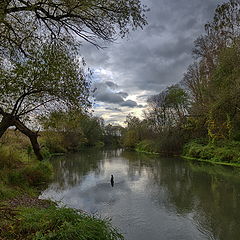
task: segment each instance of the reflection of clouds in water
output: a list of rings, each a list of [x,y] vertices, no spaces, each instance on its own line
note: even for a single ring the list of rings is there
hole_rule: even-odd
[[[139,172],[139,163],[137,160],[130,168],[128,159],[108,155],[106,159],[102,159],[96,165],[97,167],[94,172],[90,167],[90,171],[86,174],[82,175],[80,166],[77,166],[75,161],[69,163],[69,165],[73,165],[73,169],[79,169],[79,171],[73,171],[74,175],[80,174],[74,178],[80,179],[73,184],[72,180],[70,184],[60,185],[57,181],[51,184],[47,190],[42,193],[42,198],[49,198],[60,202],[64,205],[87,211],[94,213],[100,210],[104,207],[109,207],[115,205],[117,201],[124,201],[128,198],[132,191],[139,193],[143,192],[147,181],[148,181],[146,171],[143,169]],[[66,160],[63,160],[60,164],[62,171],[66,173],[64,179],[66,179],[65,183],[67,183],[69,178],[73,177],[66,167]],[[114,187],[111,187],[110,178],[113,173],[114,177]],[[82,164],[81,160],[79,163]]]
[[[114,205],[116,201],[120,200],[121,197],[124,197],[125,194],[130,194],[131,190],[126,180],[115,181],[114,187],[111,187],[110,181],[107,179],[101,179],[95,178],[94,174],[89,174],[91,175],[86,176],[84,180],[81,185],[79,185],[60,191],[56,191],[56,184],[54,184],[45,191],[42,194],[41,198],[48,198],[56,200],[54,201],[59,201],[62,203],[59,205],[64,205],[75,208],[80,209],[87,211],[91,213],[95,213],[99,211],[104,206],[110,206]]]
[[[80,192],[82,203],[84,207],[84,210],[91,211],[92,213],[93,209],[95,211],[101,209],[102,205],[112,205],[122,197],[126,194],[130,193],[131,191],[126,181],[116,182],[113,188],[111,187],[110,183],[100,183],[95,186],[88,189]]]
[[[120,227],[123,231],[127,233],[126,238],[130,239],[147,240],[145,239],[158,240],[180,239],[189,240],[197,240],[210,239],[213,219],[212,216],[222,216],[221,221],[237,226],[237,221],[232,221],[230,216],[225,216],[218,214],[218,207],[224,205],[219,199],[223,197],[227,199],[224,202],[232,204],[226,204],[231,215],[235,197],[234,192],[238,193],[236,186],[231,196],[227,187],[222,187],[225,183],[204,174],[192,172],[186,163],[177,159],[150,159],[144,155],[140,155],[135,153],[126,153],[120,156],[115,152],[111,152],[98,155],[96,151],[86,158],[76,156],[74,159],[64,160],[64,164],[56,163],[55,169],[57,169],[58,176],[49,188],[43,192],[42,198],[50,198],[56,200],[61,201],[63,205],[80,209],[105,217],[111,217],[114,225]],[[218,223],[216,227],[216,234],[218,229],[224,228],[227,233],[229,224],[222,224]],[[113,174],[115,183],[113,188],[110,183],[111,174]],[[239,216],[238,211],[238,203],[235,202],[236,205],[234,215]],[[224,185],[228,186],[227,181]],[[224,195],[219,192],[221,190]]]

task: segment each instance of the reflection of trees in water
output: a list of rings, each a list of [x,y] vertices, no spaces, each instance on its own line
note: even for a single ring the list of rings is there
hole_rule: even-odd
[[[237,209],[240,209],[240,190],[239,181],[240,179],[238,171],[237,177],[231,170],[225,169],[222,167],[218,168],[217,166],[212,167],[204,165],[189,165],[182,161],[176,161],[172,159],[168,159],[159,161],[157,160],[152,163],[150,168],[147,163],[149,182],[149,187],[155,190],[150,192],[154,200],[158,199],[160,205],[164,204],[167,209],[181,215],[188,217],[192,214],[195,223],[197,228],[210,239],[217,239],[226,240],[239,239],[240,229],[240,214]],[[146,167],[140,163],[139,166],[141,168]],[[165,199],[161,196],[165,193]]]
[[[58,185],[58,189],[64,189],[81,183],[90,172],[96,175],[102,175],[104,172],[104,167],[105,161],[118,161],[118,159],[125,160],[128,165],[128,179],[133,180],[147,174],[146,190],[158,205],[163,206],[168,210],[191,219],[193,218],[193,222],[196,226],[203,234],[207,235],[207,239],[232,240],[239,239],[240,231],[240,214],[237,209],[240,209],[240,171],[233,172],[232,170],[221,167],[188,163],[184,161],[172,159],[165,159],[154,156],[119,150],[103,151],[92,150],[89,152],[86,151],[80,154],[74,154],[54,161],[54,167],[57,174],[55,181]]]
[[[104,174],[104,165],[106,159],[110,160],[120,156],[122,149],[104,150],[100,151],[97,149],[89,149],[91,150],[86,150],[79,153],[66,155],[66,156],[56,158],[52,161],[55,175],[54,184],[51,186],[58,189],[55,190],[62,190],[80,184],[91,171],[95,175],[100,175]]]
[[[143,174],[143,172],[146,172],[148,168],[150,168],[154,166],[154,156],[152,155],[150,155],[128,151],[123,151],[121,155],[122,158],[126,159],[127,162],[128,160],[128,176],[130,180],[133,180],[137,175],[137,177],[141,177]]]

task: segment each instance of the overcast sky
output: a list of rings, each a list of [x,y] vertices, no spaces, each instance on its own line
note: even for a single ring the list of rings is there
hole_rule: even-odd
[[[147,14],[148,25],[142,30],[130,33],[128,39],[118,39],[116,43],[107,45],[105,49],[99,50],[92,46],[87,44],[82,45],[82,53],[88,65],[93,71],[93,85],[95,101],[94,110],[94,114],[104,118],[106,122],[114,124],[123,123],[127,114],[131,113],[137,116],[142,117],[142,112],[146,106],[146,101],[149,96],[160,92],[167,87],[180,81],[189,64],[193,61],[191,54],[194,40],[200,35],[204,33],[204,24],[210,20],[213,16],[215,8],[223,1],[220,0],[143,0],[151,10]]]

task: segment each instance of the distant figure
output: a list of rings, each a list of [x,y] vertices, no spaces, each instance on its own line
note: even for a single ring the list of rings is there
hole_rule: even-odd
[[[114,187],[114,178],[112,174],[111,177],[111,186]]]

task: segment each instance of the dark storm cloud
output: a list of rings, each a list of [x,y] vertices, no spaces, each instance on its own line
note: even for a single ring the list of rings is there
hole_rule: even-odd
[[[118,88],[119,86],[113,82],[111,81],[106,81],[105,84],[110,87],[110,88],[114,90]]]
[[[101,93],[99,91],[99,93],[95,95],[95,99],[98,101],[108,103],[113,103],[122,104],[120,103],[124,102],[123,98],[120,96],[114,93],[109,92],[105,92]]]
[[[133,107],[137,107],[137,103],[136,102],[131,100],[128,100],[126,101],[122,103],[121,102],[121,106]]]
[[[122,112],[122,110],[120,108],[108,107],[104,109],[117,112]]]
[[[109,45],[107,49],[100,50],[88,45],[83,46],[82,52],[89,66],[96,69],[102,68],[114,74],[114,84],[118,85],[123,92],[127,92],[129,96],[134,95],[136,100],[142,102],[145,97],[141,98],[142,95],[158,93],[168,86],[180,82],[188,66],[192,61],[191,53],[194,46],[194,40],[199,36],[204,33],[204,24],[211,20],[214,14],[214,11],[218,4],[223,2],[220,0],[146,0],[142,1],[151,9],[147,14],[149,24],[142,30],[131,33],[128,40],[124,39],[119,39],[117,43]],[[137,107],[140,103],[132,102],[120,102],[125,96],[115,93],[110,96],[97,96],[102,100],[110,102],[118,102],[120,106],[129,105]],[[114,89],[115,85],[111,86],[111,82],[108,86]]]
[[[118,85],[113,82],[109,81],[105,82],[98,82],[94,83],[93,87],[94,89],[94,96],[95,100],[100,102],[112,104],[117,104],[120,106],[132,108],[134,107],[138,107],[138,105],[135,101],[129,100],[125,100],[124,97],[125,99],[128,95],[128,93],[124,92],[116,92],[112,91],[117,89],[115,88],[118,88]],[[140,104],[139,107],[141,107]],[[110,108],[111,107],[107,108],[110,109]],[[111,108],[112,110],[114,109],[112,108]]]
[[[128,93],[124,92],[118,92],[117,94],[124,98],[128,97],[130,95]]]

